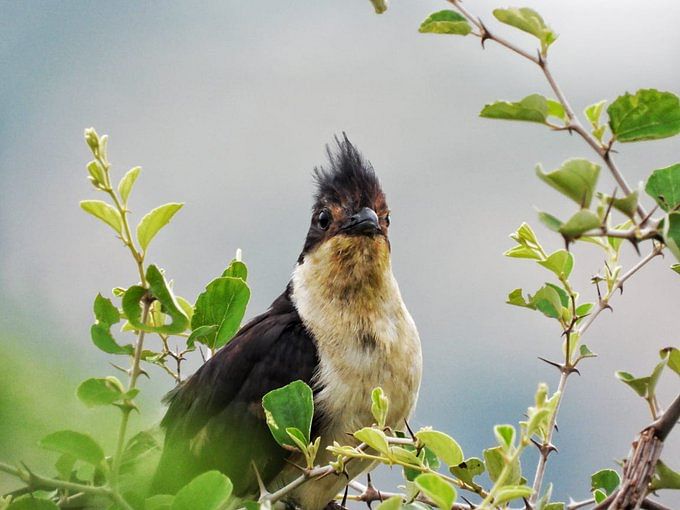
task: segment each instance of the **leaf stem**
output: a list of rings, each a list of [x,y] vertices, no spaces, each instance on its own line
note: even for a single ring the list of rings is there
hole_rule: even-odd
[[[132,402],[126,401],[122,409],[122,416],[119,428],[116,451],[113,463],[112,475],[116,485],[118,482],[118,478],[129,420],[130,414],[134,408]],[[145,332],[140,329],[135,347],[132,366],[130,370],[130,376],[127,393],[136,388],[137,379],[141,372],[140,367]],[[146,323],[148,317],[151,304],[150,300],[145,298],[143,301],[143,307],[141,320],[142,324]]]

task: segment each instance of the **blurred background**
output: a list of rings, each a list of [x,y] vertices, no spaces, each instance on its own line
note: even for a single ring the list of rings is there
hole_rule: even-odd
[[[117,179],[132,165],[144,167],[130,202],[135,221],[153,207],[169,201],[185,201],[185,207],[154,242],[148,260],[165,268],[178,293],[193,300],[242,247],[253,295],[246,317],[262,312],[286,284],[306,234],[311,204],[313,166],[325,163],[325,145],[343,130],[377,169],[392,208],[393,270],[422,336],[425,371],[414,427],[431,425],[454,436],[471,457],[493,443],[492,425],[520,421],[540,380],[556,386],[558,374],[535,357],[557,358],[562,347],[558,329],[544,316],[503,303],[513,288],[538,289],[547,275],[534,264],[501,256],[513,244],[506,236],[527,219],[550,251],[561,247],[561,240],[539,225],[532,205],[566,218],[573,206],[533,176],[536,162],[551,170],[570,157],[595,157],[580,139],[536,125],[483,120],[476,116],[485,102],[550,92],[538,69],[490,42],[482,52],[478,39],[417,34],[418,25],[433,11],[448,8],[445,1],[393,2],[386,14],[377,17],[368,1],[216,2],[16,2],[0,1],[0,167],[2,187],[0,214],[0,459],[48,470],[51,456],[37,449],[36,440],[56,429],[97,430],[99,440],[111,445],[118,416],[116,410],[88,410],[77,401],[73,391],[82,378],[114,373],[109,357],[92,346],[89,336],[94,295],[136,282],[134,264],[109,229],[78,209],[78,200],[98,197],[85,178],[89,152],[81,137],[88,125],[110,135],[109,153]],[[614,300],[614,313],[604,313],[583,340],[600,356],[581,365],[582,376],[570,379],[559,420],[558,453],[550,458],[547,480],[557,482],[557,498],[588,498],[590,474],[626,456],[633,436],[650,420],[644,402],[613,377],[617,368],[643,376],[652,370],[661,347],[678,344],[679,281],[668,258],[657,259]],[[551,49],[553,71],[577,111],[594,102],[646,86],[680,93],[680,4],[672,0],[601,2],[577,0],[569,2],[523,1],[538,10],[561,36]],[[620,166],[632,185],[680,158],[680,138],[617,146]],[[155,424],[163,414],[160,397],[173,386],[169,377],[151,369],[151,379],[142,382],[143,413],[132,424],[136,430]],[[595,247],[577,246],[576,282],[587,300],[596,297],[588,278],[602,266]],[[495,30],[531,50],[537,45],[531,37],[495,23],[490,12],[498,2],[481,0],[466,4]],[[680,469],[680,433],[673,435],[663,457]],[[678,380],[667,374],[661,381],[662,402],[678,391]],[[379,476],[379,488],[393,489],[400,477],[386,469]],[[630,246],[623,247],[625,267],[639,259]],[[603,169],[599,189],[611,191],[615,184]],[[532,478],[536,455],[527,454],[524,470]],[[0,475],[0,492],[16,483]],[[680,498],[665,496],[664,501],[675,507]]]

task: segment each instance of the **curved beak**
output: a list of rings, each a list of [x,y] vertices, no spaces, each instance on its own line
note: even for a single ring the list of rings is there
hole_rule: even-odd
[[[355,214],[342,226],[341,230],[346,233],[356,235],[374,235],[380,232],[381,230],[378,217],[375,211],[369,207],[365,207]]]

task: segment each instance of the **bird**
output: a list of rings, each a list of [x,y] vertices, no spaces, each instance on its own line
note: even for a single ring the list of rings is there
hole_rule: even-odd
[[[154,480],[154,492],[172,494],[203,471],[219,470],[231,479],[236,497],[257,500],[262,482],[270,492],[282,487],[300,474],[294,463],[305,463],[275,442],[267,426],[262,404],[264,394],[300,379],[313,389],[314,411],[312,438],[322,438],[316,462],[319,466],[336,459],[325,448],[334,443],[357,445],[350,433],[372,424],[371,391],[380,386],[390,401],[386,425],[400,431],[416,405],[421,380],[422,356],[418,330],[403,300],[391,267],[390,211],[375,170],[344,134],[336,138],[333,146],[327,146],[328,163],[313,169],[316,190],[310,223],[305,241],[288,285],[268,310],[244,325],[231,341],[167,396],[168,409],[160,425],[165,431],[164,447]],[[305,483],[288,495],[285,506],[307,510],[324,510],[347,483],[347,478],[333,475]],[[350,479],[371,468],[370,461],[353,461],[345,465]]]

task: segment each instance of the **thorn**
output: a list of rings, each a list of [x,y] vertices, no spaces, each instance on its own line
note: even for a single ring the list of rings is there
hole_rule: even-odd
[[[139,375],[143,375],[148,379],[150,379],[150,377],[148,373],[144,370],[140,368],[139,371]]]
[[[121,371],[129,375],[129,370],[119,366],[115,364],[110,362],[109,364],[116,369]]]
[[[480,25],[482,31],[481,36],[481,45],[484,50],[485,48],[485,44],[486,40],[491,39],[492,37],[490,33],[480,18],[478,18],[478,21]]]
[[[306,468],[303,467],[292,461],[287,458],[284,458],[284,461],[289,464],[293,466],[303,472],[307,472]]]
[[[407,420],[408,419],[404,419],[404,422],[407,429],[413,441],[417,441],[417,439],[414,434]]]
[[[622,284],[620,285],[619,286],[620,295],[624,294],[623,293],[623,286]]]
[[[346,485],[345,488],[343,498],[341,504],[342,507],[344,508],[346,505],[348,494],[349,485]]]
[[[261,477],[254,461],[250,461],[255,474],[257,480],[260,493],[260,500],[263,500],[262,499],[270,494],[267,490]]]
[[[470,510],[474,510],[476,508],[466,497],[461,495],[460,497],[469,505]]]
[[[609,216],[611,212],[616,194],[618,190],[618,187],[615,187],[613,191],[606,210],[603,220],[603,224],[602,228],[606,230],[606,227]]]
[[[656,203],[649,213],[643,218],[642,219],[640,223],[640,227],[644,226],[649,220],[659,207]]]
[[[527,499],[523,497],[524,498],[522,498],[525,504],[525,510],[533,510],[534,507],[533,506]]]
[[[638,256],[641,256],[641,253],[638,246],[639,242],[636,238],[628,238],[629,242],[630,241],[634,248]]]
[[[562,371],[563,369],[563,365],[559,363],[551,361],[545,358],[539,356],[538,359],[545,362],[546,363],[557,368],[558,370]]]
[[[603,306],[603,310],[607,309],[611,311],[613,313],[614,310],[613,309],[610,304],[606,304]]]

